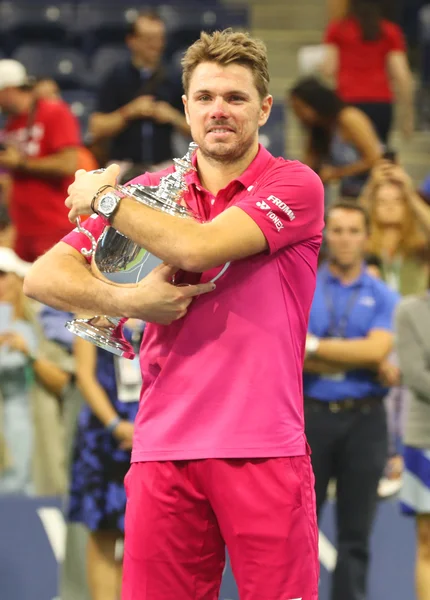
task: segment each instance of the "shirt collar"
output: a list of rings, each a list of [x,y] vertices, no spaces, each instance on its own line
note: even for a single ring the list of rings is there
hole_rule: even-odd
[[[245,171],[238,177],[233,180],[229,185],[234,181],[239,182],[243,187],[247,188],[256,183],[256,180],[265,170],[272,156],[266,148],[265,149],[260,143],[257,154]],[[185,178],[188,185],[193,184],[197,187],[202,186],[197,170],[195,170],[187,174]],[[195,153],[192,158],[192,163],[194,167],[197,167],[197,153]]]
[[[365,267],[365,263],[363,262],[361,271],[359,276],[352,282],[347,284],[343,284],[338,277],[333,274],[329,269],[329,263],[325,262],[322,266],[320,270],[322,272],[325,282],[330,283],[335,283],[343,286],[348,288],[361,287],[364,283],[367,275]]]

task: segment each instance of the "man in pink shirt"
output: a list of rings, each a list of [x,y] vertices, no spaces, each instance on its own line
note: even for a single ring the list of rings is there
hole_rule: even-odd
[[[269,118],[272,102],[265,45],[245,34],[228,31],[202,35],[188,50],[183,60],[184,107],[194,140],[199,147],[194,160],[196,171],[187,176],[188,189],[184,201],[206,221],[183,220],[154,210],[120,195],[110,221],[117,230],[182,272],[181,281],[207,283],[231,260],[212,292],[190,299],[200,291],[192,286],[175,288],[180,308],[160,314],[155,297],[163,298],[169,284],[156,271],[134,288],[123,288],[93,279],[79,251],[88,239],[74,231],[36,263],[25,282],[26,294],[63,309],[73,305],[105,314],[142,318],[149,322],[141,348],[142,391],[133,444],[132,466],[125,482],[128,494],[122,600],[217,600],[227,545],[241,600],[317,600],[319,574],[313,475],[304,431],[302,385],[302,372],[308,317],[315,286],[317,260],[323,229],[323,187],[316,173],[298,162],[275,158],[258,144],[258,130]],[[117,170],[114,165],[99,175],[78,171],[66,202],[71,220],[90,211],[91,201],[103,185],[115,186]],[[106,223],[101,216],[90,219],[83,225],[98,237]],[[170,169],[136,178],[143,185],[155,185]],[[99,210],[100,196],[94,202],[95,213]],[[46,268],[51,276],[41,281]]]

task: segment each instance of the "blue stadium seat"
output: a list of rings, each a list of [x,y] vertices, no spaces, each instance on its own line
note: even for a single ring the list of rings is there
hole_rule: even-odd
[[[163,4],[158,6],[157,9],[167,26],[168,34],[167,55],[171,56],[179,49],[190,45],[198,38],[202,30],[210,32],[216,30],[223,29],[230,26],[241,26],[246,27],[248,23],[248,14],[247,10],[238,9],[222,8],[210,3],[184,2],[180,4]]]
[[[91,2],[82,2],[77,5],[77,10],[74,28],[74,36],[77,42],[86,52],[91,53],[100,45],[123,43],[129,25],[134,19],[142,7],[137,4],[130,4],[126,2],[117,2],[113,4],[108,2],[101,3],[97,1]]]
[[[259,142],[265,147],[276,157],[280,156],[285,157],[286,155],[285,143],[286,131],[286,116],[284,104],[280,103],[273,105],[270,117],[265,126],[260,129]]]
[[[91,72],[94,86],[97,86],[104,78],[107,73],[111,70],[113,66],[119,62],[125,61],[130,55],[126,46],[124,44],[120,45],[108,45],[98,48],[92,58],[91,63]]]
[[[51,2],[39,0],[3,0],[0,4],[0,36],[2,40],[2,46],[11,52],[19,45],[36,41],[45,41],[66,43],[73,26],[75,15],[75,6],[72,2],[62,1]]]
[[[18,47],[13,56],[13,58],[24,64],[29,74],[35,77],[50,77],[56,80],[61,89],[70,89],[86,87],[90,84],[88,71],[84,57],[80,52],[74,49],[57,47],[49,45],[26,45]]]

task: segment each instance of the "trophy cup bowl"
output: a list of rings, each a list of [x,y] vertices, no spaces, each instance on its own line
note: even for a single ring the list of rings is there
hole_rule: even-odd
[[[91,250],[82,248],[81,252],[84,256],[91,257],[91,270],[97,278],[114,284],[134,286],[163,261],[135,243],[111,226],[106,226],[99,239],[95,240],[92,234],[83,228],[78,218],[77,229],[91,240]],[[181,202],[187,187],[184,176],[193,169],[191,158],[197,148],[197,144],[191,143],[185,156],[181,159],[174,159],[175,171],[161,178],[158,186],[144,186],[139,184],[115,186],[115,190],[155,210],[165,212],[179,218],[201,219]],[[123,326],[127,319],[104,315],[87,318],[78,318],[66,323],[67,330],[116,355],[131,359],[135,357],[133,346],[126,339],[123,332]]]

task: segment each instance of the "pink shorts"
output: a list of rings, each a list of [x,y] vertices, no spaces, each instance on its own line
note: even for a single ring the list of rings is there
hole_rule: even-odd
[[[319,571],[317,527],[313,475],[309,456],[261,459],[214,459],[187,461],[134,463],[126,477],[127,503],[125,525],[125,546],[122,600],[218,600],[227,547],[234,575],[241,600],[317,600]]]

